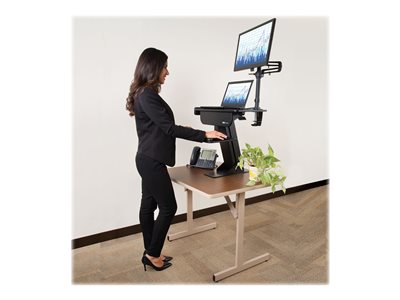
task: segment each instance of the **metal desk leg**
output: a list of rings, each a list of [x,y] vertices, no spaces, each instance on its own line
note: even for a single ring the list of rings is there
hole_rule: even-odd
[[[194,227],[193,216],[193,193],[192,191],[187,189],[187,223],[187,229],[184,231],[172,234],[169,234],[167,237],[168,240],[171,241],[184,237],[199,233],[204,231],[209,230],[216,228],[216,222],[215,222],[205,225]]]
[[[236,209],[237,213],[236,224],[236,246],[235,265],[232,267],[220,272],[213,274],[213,281],[219,281],[227,277],[242,271],[246,269],[254,266],[270,259],[270,254],[266,253],[245,262],[243,262],[243,254],[244,232],[245,203],[245,193],[236,194]]]

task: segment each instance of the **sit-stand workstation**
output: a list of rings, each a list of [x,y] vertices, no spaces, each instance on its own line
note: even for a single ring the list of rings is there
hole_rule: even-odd
[[[216,282],[259,264],[269,260],[271,256],[266,252],[250,259],[244,253],[245,192],[263,188],[263,184],[257,183],[251,186],[245,185],[250,177],[244,171],[236,168],[240,153],[238,138],[235,126],[235,120],[245,120],[245,113],[254,113],[254,120],[251,126],[261,126],[263,114],[266,110],[260,108],[260,89],[261,79],[264,75],[281,71],[281,62],[268,62],[275,22],[275,18],[239,35],[238,47],[236,52],[235,71],[250,69],[256,80],[255,102],[253,107],[247,108],[245,107],[248,96],[254,80],[229,82],[224,95],[221,106],[208,107],[204,106],[194,108],[195,115],[200,115],[201,123],[214,126],[215,130],[225,133],[229,137],[225,140],[209,140],[210,143],[220,143],[224,162],[218,168],[211,172],[209,170],[205,172],[203,164],[194,163],[198,157],[192,155],[190,166],[198,166],[194,168],[185,166],[169,168],[168,171],[172,181],[184,187],[187,195],[187,211],[186,228],[182,231],[169,234],[167,239],[170,241],[213,229],[217,227],[216,222],[198,226],[193,220],[193,191],[207,198],[217,198],[224,197],[229,207],[231,213],[236,222],[236,240],[234,265],[224,270],[214,273],[212,279]],[[236,201],[231,200],[230,195],[235,195]],[[211,162],[215,163],[215,155]],[[226,176],[235,174],[237,176]],[[198,153],[198,149],[193,153]]]
[[[203,124],[214,126],[214,129],[227,135],[227,139],[222,141],[218,139],[210,139],[206,142],[213,143],[220,143],[223,158],[223,162],[216,170],[207,172],[204,174],[213,178],[246,172],[236,167],[241,154],[235,124],[235,120],[246,120],[245,113],[254,113],[254,118],[252,126],[261,126],[262,122],[263,114],[267,110],[260,108],[260,94],[261,80],[265,74],[270,74],[280,72],[283,64],[279,61],[269,61],[269,59],[276,19],[272,19],[258,26],[240,34],[238,41],[235,62],[234,71],[248,70],[252,72],[248,75],[254,75],[256,80],[255,95],[254,106],[249,108],[241,107],[240,101],[244,100],[245,105],[251,86],[247,90],[243,87],[232,88],[232,95],[238,95],[242,100],[232,101],[227,105],[219,107],[195,107],[194,112],[195,115],[200,115],[200,119]],[[229,87],[229,83],[224,98],[227,97]],[[237,82],[242,85],[246,82],[253,82],[251,81]]]

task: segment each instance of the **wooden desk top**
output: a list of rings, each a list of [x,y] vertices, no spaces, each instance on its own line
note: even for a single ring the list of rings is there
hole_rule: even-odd
[[[208,198],[215,198],[249,191],[265,187],[261,184],[257,184],[253,186],[246,186],[246,184],[249,180],[249,173],[243,173],[214,178],[204,175],[208,170],[184,166],[178,166],[180,167],[167,168],[172,181],[190,190],[198,192]]]

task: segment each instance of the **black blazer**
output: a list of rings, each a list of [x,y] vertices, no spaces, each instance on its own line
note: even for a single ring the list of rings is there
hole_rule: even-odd
[[[139,139],[138,152],[169,166],[175,166],[176,138],[180,138],[200,142],[205,141],[205,131],[198,130],[177,125],[175,123],[173,112],[169,106],[156,92],[149,88],[145,88],[141,94],[135,100],[134,106],[137,134]]]

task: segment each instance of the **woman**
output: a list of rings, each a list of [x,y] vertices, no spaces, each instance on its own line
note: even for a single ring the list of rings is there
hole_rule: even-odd
[[[142,179],[142,196],[139,216],[144,242],[145,250],[143,254],[142,262],[146,271],[146,264],[158,271],[164,270],[170,266],[172,258],[161,253],[166,235],[170,226],[172,219],[176,212],[177,206],[173,188],[166,166],[175,166],[175,144],[176,138],[180,138],[199,142],[203,142],[207,138],[215,138],[223,140],[227,136],[217,131],[206,132],[175,124],[174,116],[170,107],[159,95],[160,89],[169,73],[167,67],[167,54],[155,48],[147,48],[142,52],[137,63],[126,106],[130,116],[135,116],[137,133],[139,141],[135,164]],[[157,218],[154,222],[154,212],[158,207],[159,213]]]

